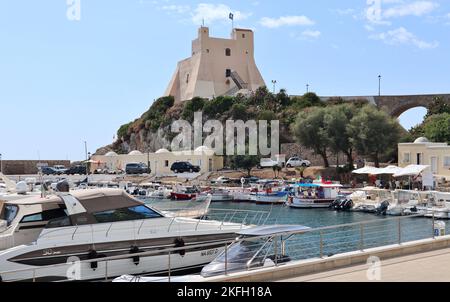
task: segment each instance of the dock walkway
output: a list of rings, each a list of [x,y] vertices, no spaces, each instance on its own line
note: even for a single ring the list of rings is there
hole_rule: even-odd
[[[368,271],[372,269],[368,264],[359,265],[303,276],[280,280],[284,282],[450,282],[450,248],[394,258],[381,261],[381,265],[379,268],[379,278],[373,278],[373,275]],[[368,272],[370,277],[368,279]]]

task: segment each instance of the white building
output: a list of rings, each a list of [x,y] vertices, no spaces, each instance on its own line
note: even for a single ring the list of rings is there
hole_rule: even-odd
[[[194,165],[199,165],[201,173],[216,171],[223,168],[223,157],[215,155],[214,151],[206,147],[202,146],[193,151],[187,151],[171,152],[166,149],[161,149],[153,153],[142,153],[139,151],[132,151],[128,154],[118,154],[114,152],[109,152],[104,155],[94,155],[92,158],[93,163],[90,168],[93,171],[99,168],[106,168],[110,170],[125,170],[126,164],[131,163],[142,163],[149,164],[153,175],[162,176],[173,174],[170,169],[174,162],[187,161]]]
[[[450,181],[450,146],[446,143],[435,143],[431,142],[426,138],[422,137],[417,139],[414,143],[402,143],[398,144],[398,159],[400,168],[411,164],[424,165],[429,165],[431,168],[431,172],[437,177],[443,177]]]

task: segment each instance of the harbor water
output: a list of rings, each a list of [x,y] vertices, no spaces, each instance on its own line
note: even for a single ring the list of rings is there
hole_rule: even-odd
[[[341,253],[400,243],[433,237],[434,232],[433,219],[423,217],[396,217],[357,212],[337,211],[326,209],[296,209],[281,205],[260,205],[252,203],[220,202],[211,203],[208,219],[212,219],[251,224],[265,224],[269,225],[278,224],[303,225],[314,229],[318,228],[331,227],[294,236],[287,241],[286,250],[288,255],[294,259],[306,259],[329,256]],[[146,203],[159,209],[166,210],[183,208],[196,205],[194,201],[151,200],[147,199]],[[233,211],[255,211],[255,217],[247,216]],[[449,234],[450,224],[446,223],[445,234]],[[262,210],[264,215],[258,216]]]

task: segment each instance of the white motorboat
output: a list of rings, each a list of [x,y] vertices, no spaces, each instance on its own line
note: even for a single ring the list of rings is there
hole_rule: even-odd
[[[233,196],[230,191],[222,188],[210,188],[200,194],[199,193],[199,197],[209,195],[213,196],[212,197],[212,202],[222,202],[231,201],[233,200]]]
[[[147,197],[154,199],[168,199],[171,197],[172,189],[166,186],[157,186],[153,191],[149,191],[147,194]]]
[[[0,252],[0,279],[4,281],[25,280],[92,280],[118,276],[126,274],[161,273],[167,272],[168,255],[157,252],[164,248],[189,246],[208,243],[208,247],[180,251],[171,255],[170,262],[173,270],[184,270],[204,265],[212,261],[224,248],[223,242],[236,237],[235,233],[248,227],[241,224],[209,220],[202,220],[180,217],[169,217],[118,189],[78,190],[70,194],[66,188],[63,193],[50,197],[44,202],[39,198],[31,198],[19,205],[11,205],[6,212],[2,211],[3,232],[14,232],[28,226],[41,230],[33,242],[16,246]],[[102,262],[100,258],[124,255],[131,255],[140,252],[156,252],[152,255],[141,257],[130,257]],[[42,207],[42,212],[30,214],[23,213],[24,207]],[[88,263],[78,262],[78,260],[100,260]],[[51,215],[46,217],[49,210]],[[17,239],[15,235],[9,237]]]
[[[287,255],[286,242],[295,234],[301,234],[311,228],[300,225],[273,225],[271,226],[263,226],[251,228],[238,232],[238,236],[232,244],[228,245],[227,252],[223,251],[209,264],[204,267],[200,274],[171,277],[169,281],[169,277],[149,277],[128,275],[124,275],[113,280],[114,282],[206,282],[210,277],[221,276],[230,273],[273,267],[276,265],[281,266],[293,260]],[[280,247],[280,252],[276,252],[275,244]]]
[[[290,197],[286,203],[289,207],[296,208],[328,208],[338,196],[339,190],[343,186],[339,184],[325,183],[304,183],[292,186],[296,189],[293,197]]]
[[[370,213],[376,213],[384,203],[385,206],[387,200],[390,204],[393,199],[391,191],[374,187],[366,187],[352,193],[347,197],[353,202],[353,206],[352,210],[354,211]]]

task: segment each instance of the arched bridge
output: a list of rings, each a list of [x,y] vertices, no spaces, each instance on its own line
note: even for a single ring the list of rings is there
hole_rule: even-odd
[[[403,113],[408,110],[417,107],[428,107],[433,101],[437,97],[441,97],[446,103],[450,104],[450,94],[427,94],[423,95],[409,95],[375,96],[352,96],[340,97],[347,101],[362,100],[366,100],[371,103],[384,110],[394,117],[399,117]],[[333,98],[331,97],[321,97],[322,100],[326,101]]]

